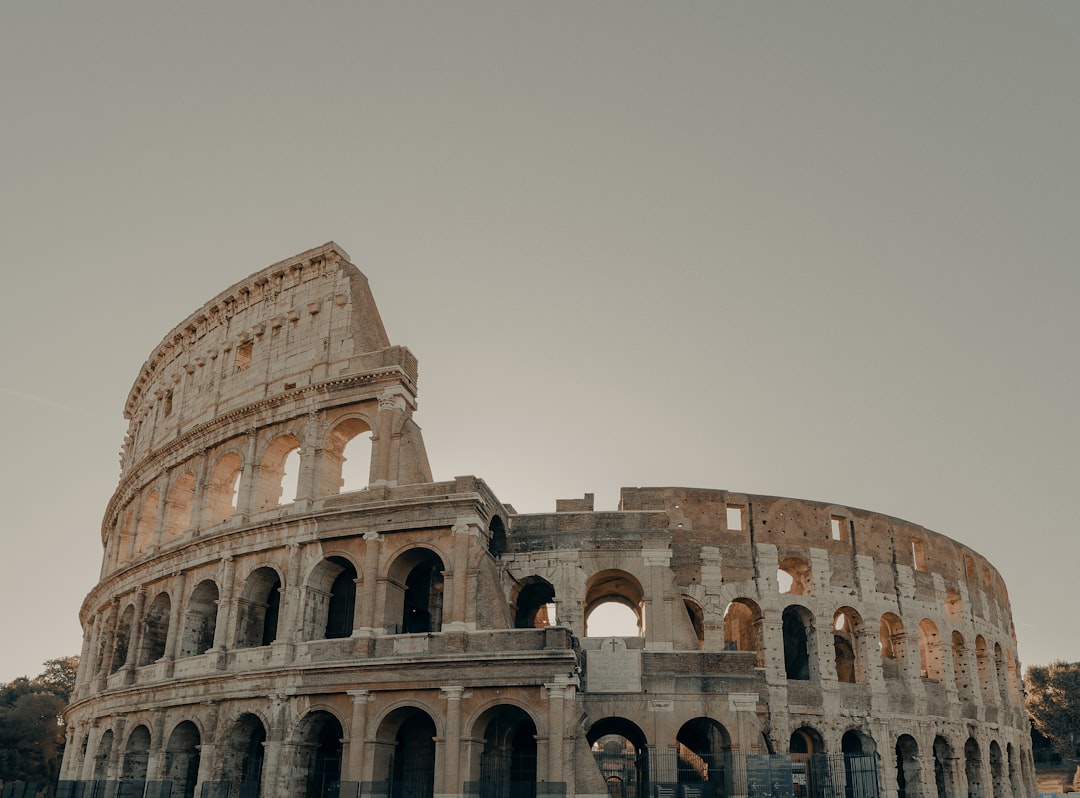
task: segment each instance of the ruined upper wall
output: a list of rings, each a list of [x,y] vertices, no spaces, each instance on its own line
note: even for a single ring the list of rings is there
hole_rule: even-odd
[[[175,327],[152,352],[131,389],[123,413],[130,422],[123,453],[123,470],[197,425],[282,392],[297,390],[342,376],[389,368],[401,370],[403,380],[415,393],[416,360],[406,348],[391,346],[365,277],[337,244],[330,242],[263,269],[223,291]]]

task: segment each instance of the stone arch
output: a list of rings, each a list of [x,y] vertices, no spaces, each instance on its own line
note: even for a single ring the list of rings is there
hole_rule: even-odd
[[[1021,798],[1025,792],[1023,784],[1022,767],[1018,761],[1017,756],[1016,749],[1011,742],[1006,744],[1006,755],[1008,772],[1008,776],[1014,798]]]
[[[777,580],[779,592],[783,594],[800,595],[811,595],[812,574],[810,565],[806,559],[798,556],[789,556],[780,561],[777,573]]]
[[[764,657],[761,631],[763,616],[759,606],[751,599],[740,597],[730,602],[724,612],[723,623],[724,649],[738,651],[754,651],[757,655],[756,667],[764,667]]]
[[[815,796],[828,794],[833,781],[829,769],[823,738],[817,730],[808,726],[803,726],[794,730],[789,739],[788,747],[793,775],[801,778],[806,787],[806,795]]]
[[[295,736],[296,743],[295,756],[290,781],[289,795],[310,798],[322,798],[335,788],[341,779],[344,731],[341,720],[333,713],[325,709],[316,709],[306,714],[297,725]]]
[[[866,664],[863,660],[859,638],[863,631],[863,622],[859,613],[848,605],[835,611],[833,622],[833,638],[835,669],[838,681],[848,683],[863,683],[867,681]]]
[[[589,744],[598,767],[612,798],[631,798],[645,795],[650,779],[650,770],[648,742],[644,732],[633,722],[623,717],[611,716],[600,719],[592,724],[586,732],[586,739]]]
[[[704,616],[704,611],[700,604],[692,597],[684,594],[682,598],[683,604],[691,624],[699,649],[703,650],[705,645]]]
[[[556,624],[555,588],[546,579],[533,574],[522,581],[514,597],[514,628],[542,628]]]
[[[968,737],[964,747],[964,764],[969,796],[984,796],[984,786],[982,782],[982,766],[980,746],[974,737]]]
[[[934,740],[932,748],[935,786],[937,798],[949,798],[955,794],[955,781],[952,767],[953,755],[952,746],[945,737],[938,735]]]
[[[625,571],[616,569],[607,569],[594,574],[586,582],[584,608],[585,635],[590,635],[590,619],[594,612],[608,604],[624,607],[632,612],[637,622],[638,636],[645,636],[645,624],[643,606],[645,598],[643,589],[639,581],[631,574]]]
[[[307,580],[304,625],[304,640],[346,638],[352,635],[357,589],[358,572],[354,563],[346,557],[334,555],[320,561],[312,570]]]
[[[500,557],[508,551],[508,543],[505,525],[501,517],[495,514],[490,520],[488,528],[488,550],[491,555],[495,557]]]
[[[184,627],[179,657],[187,657],[201,655],[213,647],[216,629],[217,609],[220,591],[213,580],[208,579],[200,582],[191,593],[184,616]]]
[[[129,603],[122,613],[120,622],[117,627],[116,636],[114,642],[110,673],[117,673],[126,663],[132,637],[134,633],[134,606]]]
[[[943,680],[942,649],[941,638],[936,623],[925,617],[919,624],[920,676],[931,681],[939,681]]]
[[[114,742],[114,733],[112,729],[107,729],[100,737],[94,757],[94,764],[92,773],[94,781],[104,781],[107,777],[108,764],[110,759]]]
[[[730,759],[732,746],[730,734],[722,724],[708,717],[696,717],[683,724],[676,734],[678,765],[678,783],[711,783],[714,794],[727,794],[731,785]]]
[[[121,778],[125,780],[138,781],[145,781],[147,771],[151,738],[150,731],[146,725],[140,723],[129,733],[125,747],[121,771]]]
[[[990,741],[988,755],[990,768],[991,786],[993,798],[1007,798],[1009,786],[1006,776],[1005,764],[999,743],[995,740]]]
[[[191,720],[184,720],[177,724],[169,736],[165,753],[165,779],[171,781],[173,793],[178,798],[194,798],[200,762],[201,735],[196,725]]]
[[[963,635],[958,631],[953,631],[951,639],[953,667],[955,680],[960,701],[974,701],[976,696],[971,674],[969,668],[969,660],[966,645]]]
[[[255,481],[253,510],[260,511],[295,501],[297,495],[299,474],[298,461],[292,464],[297,472],[290,474],[290,484],[285,486],[286,463],[294,452],[299,452],[301,445],[299,438],[289,432],[275,437],[264,447],[261,458],[258,462],[257,477]]]
[[[847,795],[856,796],[876,796],[878,792],[876,742],[871,735],[857,728],[851,728],[841,736],[841,749],[844,765],[844,775]]]
[[[152,601],[143,618],[141,644],[137,665],[142,666],[151,664],[164,657],[170,629],[171,599],[167,592],[161,591]]]
[[[239,786],[239,795],[259,795],[258,789],[262,779],[264,756],[264,745],[267,740],[267,723],[255,713],[245,712],[236,719],[226,735],[221,759],[223,779]]]
[[[165,520],[163,532],[163,542],[169,543],[179,539],[185,531],[193,526],[196,480],[195,475],[188,469],[182,473],[173,483],[168,493],[165,508]]]
[[[428,633],[441,631],[444,593],[444,560],[434,549],[417,546],[400,553],[390,567],[386,584],[386,621],[388,630],[394,633]]]
[[[280,606],[282,583],[278,572],[270,566],[263,566],[254,570],[246,579],[237,604],[236,637],[235,644],[237,648],[244,648],[268,645],[276,640]]]
[[[898,737],[895,748],[897,794],[898,798],[922,798],[922,788],[919,761],[919,749],[917,741],[911,735],[903,734]]]
[[[882,614],[880,621],[879,642],[882,664],[882,671],[884,679],[895,679],[900,678],[903,666],[904,644],[904,626],[899,616],[891,612]]]
[[[239,484],[244,464],[243,459],[236,451],[228,451],[217,460],[212,470],[207,486],[206,513],[204,526],[209,527],[222,523],[232,516],[238,509]]]
[[[141,504],[141,509],[136,531],[133,556],[138,557],[147,551],[153,542],[154,533],[156,524],[160,494],[155,487],[147,493]]]
[[[806,607],[799,605],[790,605],[783,610],[782,625],[785,661],[785,676],[790,680],[816,680],[819,676],[813,614]]]
[[[386,713],[377,727],[374,765],[374,777],[376,781],[390,782],[390,795],[406,795],[412,798],[433,798],[434,790],[436,748],[435,739],[439,733],[434,719],[426,710],[414,705],[401,705]]]
[[[337,421],[327,434],[322,447],[321,468],[318,494],[327,495],[367,488],[372,468],[373,438],[371,421],[363,415],[355,414]]]
[[[470,768],[475,780],[481,783],[481,794],[491,791],[496,795],[529,795],[537,781],[537,726],[535,718],[526,709],[513,704],[501,703],[484,710],[473,725],[472,739],[483,742],[482,747],[477,744]]]

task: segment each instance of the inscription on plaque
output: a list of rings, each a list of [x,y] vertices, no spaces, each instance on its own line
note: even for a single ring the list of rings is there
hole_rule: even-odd
[[[587,652],[587,691],[597,693],[641,693],[641,651],[628,650],[624,641],[619,638],[612,637],[604,640],[599,650],[591,650]]]

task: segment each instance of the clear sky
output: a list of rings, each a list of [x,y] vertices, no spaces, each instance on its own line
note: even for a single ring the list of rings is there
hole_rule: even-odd
[[[0,400],[6,456],[1,459],[0,680],[38,672],[43,659],[79,652],[78,606],[99,575],[101,518],[117,479],[124,399],[146,356],[174,325],[228,285],[273,262],[334,239],[368,275],[392,341],[411,347],[421,361],[419,414],[436,479],[476,473],[520,511],[553,511],[555,499],[595,492],[598,510],[616,507],[619,486],[680,485],[809,498],[880,511],[919,523],[972,546],[999,567],[1010,589],[1023,664],[1080,659],[1076,613],[1080,479],[1080,80],[1080,4],[1072,2],[620,2],[241,3],[3,3],[0,7],[0,218],[2,281]]]

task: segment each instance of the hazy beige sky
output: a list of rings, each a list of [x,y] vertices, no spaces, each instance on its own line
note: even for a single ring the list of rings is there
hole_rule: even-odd
[[[1074,510],[1080,486],[1080,313],[1080,3],[905,2],[901,3],[635,2],[218,4],[12,3],[0,4],[0,240],[3,244],[0,402],[8,454],[0,462],[4,543],[0,574],[0,680],[38,672],[43,659],[79,652],[78,607],[99,573],[101,516],[116,482],[124,400],[143,360],[172,326],[228,285],[273,262],[334,238],[367,273],[393,342],[409,346],[421,360],[419,415],[437,479],[476,473],[520,511],[552,511],[555,499],[595,492],[598,508],[614,508],[620,485],[685,485],[794,496],[877,510],[923,524],[974,547],[999,567],[1010,589],[1023,663],[1080,660],[1074,597],[1080,545]]]

